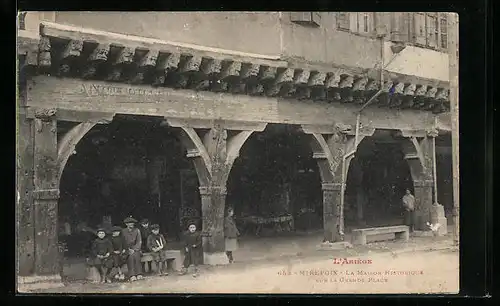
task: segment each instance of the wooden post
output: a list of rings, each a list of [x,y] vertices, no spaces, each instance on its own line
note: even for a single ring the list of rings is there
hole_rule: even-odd
[[[459,114],[459,102],[458,55],[459,57],[458,38],[459,29],[458,20],[458,13],[448,13],[447,19],[448,25],[448,43],[449,61],[450,97],[451,119],[452,149],[453,181],[453,205],[454,241],[457,246],[459,243],[459,126],[458,122]]]
[[[58,181],[57,152],[57,122],[54,115],[56,111],[53,109],[42,109],[36,111],[34,122],[35,129],[34,138],[34,190],[33,194],[35,235],[35,274],[42,276],[50,276],[59,275],[60,270],[57,223],[59,190]]]
[[[17,207],[16,211],[17,243],[17,271],[19,276],[31,276],[34,272],[35,247],[34,226],[34,215],[32,202],[33,184],[33,120],[27,118],[23,113],[18,119],[17,150],[17,180],[16,197]]]

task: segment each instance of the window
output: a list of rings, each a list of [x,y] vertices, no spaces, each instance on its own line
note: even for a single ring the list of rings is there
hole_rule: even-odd
[[[423,13],[415,13],[414,18],[414,41],[416,44],[425,45],[426,43],[426,29],[425,25],[426,23],[425,14]]]
[[[368,14],[365,13],[363,16],[363,24],[364,28],[363,29],[365,33],[369,32],[368,25],[369,21]]]
[[[27,13],[25,12],[22,12],[18,13],[18,18],[19,30],[25,30],[25,18]]]
[[[426,42],[427,46],[435,48],[436,46],[437,48],[438,30],[438,20],[436,15],[428,13],[426,16],[427,17],[426,22],[426,28],[427,40]]]
[[[316,26],[316,27],[320,26],[321,14],[320,12],[292,12],[290,16],[292,22],[303,25],[309,25]]]
[[[442,15],[440,19],[440,37],[439,39],[441,48],[446,49],[448,48],[447,33],[447,27],[448,27],[447,23],[447,19],[446,15]]]
[[[447,48],[447,23],[445,14],[435,13],[423,13],[419,12],[413,14],[413,42],[418,45],[425,46],[435,49],[438,48]]]
[[[371,33],[373,31],[374,25],[373,13],[366,12],[350,13],[342,13],[338,12],[337,15],[337,29],[350,31],[354,33],[367,34]]]
[[[355,23],[355,27],[350,29],[352,30],[351,31],[358,33],[365,34],[367,34],[371,32],[373,28],[373,26],[372,21],[373,23],[372,13],[364,12],[357,12],[359,13],[354,13],[352,14],[355,20],[354,25]]]
[[[343,30],[349,30],[350,28],[350,13],[339,13],[341,12],[337,13],[337,28]]]

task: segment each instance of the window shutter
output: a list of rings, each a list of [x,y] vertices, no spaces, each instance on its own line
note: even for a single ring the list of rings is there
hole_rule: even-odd
[[[320,24],[320,20],[321,16],[319,12],[292,12],[290,16],[292,22],[304,25],[312,25],[319,26]]]
[[[437,47],[437,29],[438,31],[437,22],[437,17],[433,14],[427,14],[426,17],[427,17],[426,22],[426,28],[427,34],[426,32],[427,41],[427,45],[434,48]]]
[[[448,46],[447,26],[447,18],[445,14],[444,13],[441,17],[440,15],[440,37],[439,39],[440,47],[447,50]]]
[[[426,23],[425,14],[423,13],[416,13],[415,12],[413,22],[414,20],[414,25],[413,29],[414,29],[413,33],[414,41],[416,44],[425,45],[426,43],[426,32],[425,21]]]
[[[19,30],[25,30],[25,19],[27,12],[21,12],[19,13],[18,14],[18,22]]]
[[[358,27],[358,32],[361,33],[369,33],[371,29],[370,24],[370,19],[368,13],[364,12],[360,13],[357,13]]]
[[[359,31],[358,20],[358,13],[350,13],[350,23],[349,27],[350,31],[354,32],[358,32]]]
[[[294,22],[302,23],[305,22],[310,22],[312,17],[310,12],[291,12],[291,21]]]
[[[410,26],[411,22],[410,17],[410,13],[402,13],[401,19],[400,36],[400,40],[403,41],[408,42],[410,39]]]
[[[312,17],[312,19],[311,17],[312,22],[319,26],[321,21],[321,13],[319,12],[313,12],[311,13]]]
[[[339,12],[336,17],[337,21],[337,28],[340,29],[345,30],[349,30],[350,28],[350,13],[343,13]]]

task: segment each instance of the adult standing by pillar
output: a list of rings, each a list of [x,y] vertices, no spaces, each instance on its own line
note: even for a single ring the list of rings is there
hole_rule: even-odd
[[[236,226],[233,216],[234,216],[234,211],[232,207],[227,210],[227,215],[225,219],[224,230],[225,242],[225,246],[226,254],[229,260],[229,263],[234,263],[233,252],[238,249],[238,240],[239,232]]]
[[[415,199],[410,190],[406,188],[405,194],[402,199],[404,211],[404,217],[405,225],[409,226],[410,232],[410,233],[414,231],[414,217]]]

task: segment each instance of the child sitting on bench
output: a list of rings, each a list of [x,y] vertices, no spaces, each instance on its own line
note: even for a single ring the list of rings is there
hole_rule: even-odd
[[[113,262],[113,268],[117,268],[117,274],[115,274],[115,279],[120,280],[124,280],[125,276],[121,269],[126,262],[127,256],[125,248],[124,250],[123,238],[121,235],[122,228],[118,226],[113,226],[112,231],[112,235],[111,240],[113,248],[112,258]]]
[[[147,238],[147,248],[151,253],[153,260],[157,265],[158,269],[158,275],[168,275],[167,271],[166,252],[165,253],[166,245],[166,241],[163,235],[159,233],[159,225],[154,223],[151,227],[151,232]]]
[[[99,228],[96,232],[98,237],[93,241],[92,246],[92,265],[98,269],[100,276],[100,283],[106,282],[110,283],[111,281],[108,277],[111,269],[113,265],[112,259],[110,256],[113,250],[112,242],[104,236],[106,236],[105,229]]]

